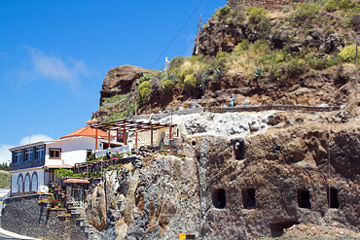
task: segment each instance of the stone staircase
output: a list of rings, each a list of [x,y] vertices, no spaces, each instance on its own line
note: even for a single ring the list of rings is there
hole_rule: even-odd
[[[89,223],[86,221],[85,214],[85,209],[72,206],[72,203],[67,203],[67,211],[70,215],[71,216],[71,220],[79,227],[80,227],[80,230],[85,233],[86,239],[97,240],[101,240],[101,239],[98,235],[98,230]]]

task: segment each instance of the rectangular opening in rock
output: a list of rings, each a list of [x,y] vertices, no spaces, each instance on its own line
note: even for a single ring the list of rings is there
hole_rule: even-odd
[[[310,194],[309,190],[298,190],[298,196],[297,194],[298,200],[298,207],[300,208],[304,208],[311,209]]]
[[[245,158],[245,145],[243,141],[237,140],[236,142],[235,140],[234,147],[235,159],[237,160],[241,160]]]
[[[300,223],[294,220],[279,220],[281,221],[277,221],[270,224],[271,236],[272,237],[279,237],[283,235],[285,229],[289,228],[295,224],[299,224]]]
[[[243,189],[242,192],[242,196],[243,208],[246,209],[252,209],[256,208],[255,193],[255,189],[250,188],[248,189]]]
[[[329,208],[339,208],[338,194],[338,190],[336,188],[330,187],[332,188],[328,189],[327,193],[327,197],[328,203]]]

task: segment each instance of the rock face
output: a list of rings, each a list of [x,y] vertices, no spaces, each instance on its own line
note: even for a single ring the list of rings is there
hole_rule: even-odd
[[[359,238],[360,208],[358,201],[360,194],[360,165],[358,158],[360,151],[360,122],[346,112],[315,114],[270,112],[266,114],[241,115],[234,113],[226,115],[209,113],[197,118],[191,115],[184,117],[182,131],[186,131],[185,141],[178,150],[178,154],[186,156],[181,158],[156,154],[143,157],[143,163],[135,168],[129,166],[118,171],[107,172],[104,182],[100,183],[104,190],[105,196],[95,187],[90,202],[106,201],[106,213],[101,215],[108,228],[98,233],[104,239],[176,239],[179,233],[192,233],[204,239],[253,239],[265,236],[280,236],[288,228],[294,225],[310,224],[315,231],[328,233],[324,228],[344,229],[349,239]],[[235,127],[236,123],[247,126],[246,134],[231,133],[231,127]],[[101,204],[92,204],[92,212],[102,212]],[[235,154],[234,144],[237,140],[244,143]],[[214,122],[214,126],[210,125],[198,119],[206,119]],[[215,125],[225,130],[217,133]],[[257,124],[266,126],[257,130]],[[227,119],[226,123],[218,124],[218,122]]]
[[[119,94],[125,94],[130,92],[133,84],[135,80],[139,78],[145,73],[150,72],[149,70],[139,67],[128,65],[123,66],[115,67],[108,72],[103,82],[102,88],[100,92],[101,96],[100,101],[100,107],[105,99]]]

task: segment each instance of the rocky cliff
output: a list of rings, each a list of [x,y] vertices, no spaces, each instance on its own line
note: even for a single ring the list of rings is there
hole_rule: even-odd
[[[140,152],[141,167],[124,166],[122,170],[107,172],[105,180],[93,189],[87,206],[88,218],[99,230],[99,235],[104,239],[176,239],[180,233],[191,233],[203,239],[255,239],[264,236],[280,236],[287,231],[285,237],[309,226],[321,236],[330,232],[353,239],[358,238],[360,210],[358,202],[360,195],[359,161],[360,137],[359,119],[355,118],[351,110],[321,114],[289,113],[273,111],[255,114],[241,113],[214,114],[210,113],[194,114],[172,119],[181,126],[184,141],[177,152],[183,157],[167,156],[149,152]],[[236,160],[234,145],[236,141],[243,142],[243,156]],[[218,123],[226,124],[222,128]]]

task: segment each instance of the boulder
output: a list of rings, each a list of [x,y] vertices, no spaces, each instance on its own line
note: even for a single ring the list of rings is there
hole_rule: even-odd
[[[145,73],[150,72],[152,70],[145,69],[140,67],[128,65],[120,66],[111,69],[107,74],[103,82],[102,88],[100,92],[101,96],[100,101],[100,107],[106,98],[112,97],[119,94],[125,94],[130,92],[132,88],[133,83],[138,79]]]

